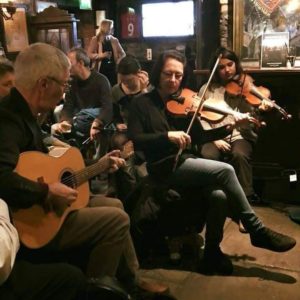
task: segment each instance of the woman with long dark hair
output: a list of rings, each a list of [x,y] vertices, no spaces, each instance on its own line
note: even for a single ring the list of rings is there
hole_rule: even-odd
[[[240,183],[250,203],[256,203],[261,202],[260,198],[255,192],[253,188],[253,182],[252,167],[251,163],[253,150],[254,145],[257,139],[257,128],[252,123],[245,126],[237,127],[225,138],[204,144],[201,148],[201,156],[208,159],[223,161],[230,163],[234,168]],[[212,59],[211,70],[217,58],[222,54],[217,70],[213,76],[212,83],[205,96],[207,102],[211,103],[217,107],[223,107],[228,108],[237,112],[246,113],[250,113],[255,116],[259,116],[259,110],[266,110],[270,107],[264,102],[257,110],[245,100],[243,96],[229,94],[226,90],[226,85],[233,80],[241,80],[242,84],[244,72],[238,57],[233,51],[222,47],[216,51]],[[207,129],[217,128],[232,121],[233,117],[231,115],[227,115],[218,122],[202,118],[202,126]],[[202,95],[206,84],[200,88],[199,95]]]

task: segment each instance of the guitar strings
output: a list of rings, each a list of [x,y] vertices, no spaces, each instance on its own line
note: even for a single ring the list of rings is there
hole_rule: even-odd
[[[80,177],[85,173],[92,174],[96,173],[95,174],[99,173],[95,171],[98,169],[97,163],[94,165],[90,166],[85,169],[79,171],[64,178],[63,177],[62,183],[70,187],[71,186],[77,187],[81,182],[79,181]]]
[[[99,172],[100,171],[96,171],[100,162],[99,160],[97,163],[81,170],[64,178],[63,177],[62,183],[70,187],[76,187],[82,183],[82,182],[79,181],[80,177],[85,173],[89,173],[87,175],[94,174],[95,177]],[[123,151],[121,153],[121,157],[125,159],[129,157],[134,153],[132,141],[129,140],[129,141],[125,143]]]

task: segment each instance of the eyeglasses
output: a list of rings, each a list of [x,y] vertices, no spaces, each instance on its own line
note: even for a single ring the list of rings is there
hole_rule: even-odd
[[[180,73],[166,72],[162,71],[162,74],[166,77],[170,79],[174,76],[175,76],[175,79],[178,80],[182,79],[183,75],[184,74]]]
[[[47,78],[53,81],[59,85],[65,89],[63,90],[68,90],[71,86],[68,82],[64,82],[57,79],[53,77],[48,76]]]

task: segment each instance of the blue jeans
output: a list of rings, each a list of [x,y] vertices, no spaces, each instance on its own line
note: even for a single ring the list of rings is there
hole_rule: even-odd
[[[170,178],[170,183],[173,188],[179,187],[185,189],[198,187],[204,197],[200,197],[204,201],[209,201],[209,211],[207,217],[206,227],[208,231],[205,237],[213,243],[218,243],[222,240],[223,228],[226,216],[221,210],[226,211],[227,206],[229,209],[229,214],[236,220],[241,220],[242,224],[250,234],[255,233],[264,227],[264,226],[251,207],[239,182],[232,166],[226,163],[199,158],[188,158],[177,168]]]

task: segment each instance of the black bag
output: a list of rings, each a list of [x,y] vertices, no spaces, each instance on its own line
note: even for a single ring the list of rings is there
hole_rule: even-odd
[[[100,108],[86,108],[88,109],[83,109],[76,113],[74,117],[73,118],[73,129],[75,132],[75,134],[84,137],[89,136],[91,126],[95,118],[99,116],[100,110]]]
[[[98,300],[102,299],[109,300],[130,300],[131,296],[125,291],[117,279],[108,276],[104,276],[100,278],[90,278],[89,281],[87,291],[87,295],[86,300]]]

